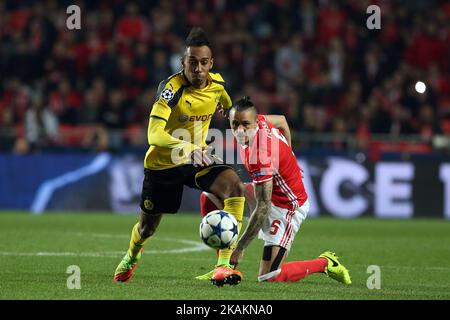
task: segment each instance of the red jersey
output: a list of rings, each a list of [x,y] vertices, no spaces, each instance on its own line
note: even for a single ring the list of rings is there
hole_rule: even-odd
[[[302,206],[307,199],[307,194],[304,187],[300,168],[297,162],[297,159],[282,133],[277,129],[262,115],[258,115],[258,125],[257,132],[253,140],[249,146],[243,146],[239,144],[241,158],[247,171],[255,184],[261,183],[273,179],[272,203],[278,207],[284,208],[290,210],[294,210]]]

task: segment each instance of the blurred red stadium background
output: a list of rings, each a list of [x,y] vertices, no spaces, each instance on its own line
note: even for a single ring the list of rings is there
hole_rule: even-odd
[[[44,149],[77,148],[92,150],[119,150],[124,147],[145,147],[147,120],[159,81],[180,70],[179,58],[183,48],[183,41],[192,26],[201,26],[206,30],[214,48],[215,72],[220,72],[227,82],[231,97],[236,99],[245,94],[254,99],[261,113],[285,114],[294,132],[294,146],[305,148],[321,147],[339,151],[360,150],[376,160],[382,152],[429,153],[448,149],[450,133],[450,4],[446,1],[315,1],[311,0],[291,1],[284,0],[258,1],[91,1],[7,1],[0,2],[0,128],[1,150],[22,154]],[[66,26],[66,7],[76,3],[81,9],[81,30],[68,30]],[[366,8],[373,3],[381,8],[381,30],[368,30]],[[426,91],[422,94],[413,89],[417,80],[426,83]],[[226,128],[226,122],[215,116],[213,127]]]

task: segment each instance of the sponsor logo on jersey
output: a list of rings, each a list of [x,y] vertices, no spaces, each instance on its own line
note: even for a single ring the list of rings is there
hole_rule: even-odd
[[[181,122],[192,121],[206,121],[211,119],[213,114],[211,113],[212,114],[200,115],[193,115],[189,116],[185,114],[183,114],[178,117],[178,120]]]
[[[180,122],[187,122],[185,121],[189,120],[189,116],[185,114],[181,114],[178,119]]]

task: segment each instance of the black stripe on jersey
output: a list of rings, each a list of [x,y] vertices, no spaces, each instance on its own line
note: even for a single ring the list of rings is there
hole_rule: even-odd
[[[170,76],[167,80],[170,80],[176,76],[182,73],[182,71],[178,72]]]
[[[160,119],[165,121],[168,122],[168,120],[164,118],[158,116],[152,115],[149,117],[153,118]]]
[[[156,102],[160,97],[161,93],[165,87],[168,82],[173,78],[180,74],[181,74],[182,71],[179,72],[172,75],[168,78],[160,82],[160,85],[159,83],[156,95]]]
[[[223,86],[225,91],[229,92],[228,91],[226,85],[227,84],[223,81],[214,80],[213,78],[212,82],[216,83]]]
[[[166,80],[161,81],[158,87],[156,95],[156,99],[155,101],[159,100],[161,93],[165,86],[168,82],[170,79],[170,78],[168,79],[164,79]]]
[[[169,102],[168,100],[168,104],[172,109],[178,103],[182,95],[184,88],[188,87],[190,85],[182,85],[175,93],[171,100]]]
[[[215,80],[213,78],[212,82],[222,85],[225,89],[225,83],[226,82],[222,81]]]

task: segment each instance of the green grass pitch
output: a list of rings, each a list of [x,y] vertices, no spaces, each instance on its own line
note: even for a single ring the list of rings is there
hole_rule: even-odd
[[[310,218],[305,221],[294,242],[288,261],[313,259],[326,250],[334,250],[350,271],[354,283],[350,286],[345,286],[321,274],[314,274],[298,282],[290,283],[257,283],[257,273],[263,243],[256,239],[247,250],[240,268],[244,275],[244,280],[237,286],[214,287],[211,283],[194,280],[195,276],[209,271],[216,261],[215,252],[203,246],[198,235],[199,215],[191,214],[168,215],[164,217],[157,232],[147,245],[131,282],[124,284],[113,284],[114,270],[127,249],[132,226],[137,221],[137,216],[125,216],[102,213],[70,214],[49,213],[39,216],[15,212],[0,212],[0,268],[2,275],[0,286],[0,299],[156,299],[173,300],[197,299],[234,300],[269,299],[292,300],[315,299],[450,299],[450,221],[438,220],[381,220],[365,218],[350,220],[326,218]],[[369,290],[367,286],[367,279],[372,275],[366,271],[369,265],[379,265],[381,273],[381,288]],[[67,268],[73,264],[80,268],[80,289],[67,289],[68,276]]]

